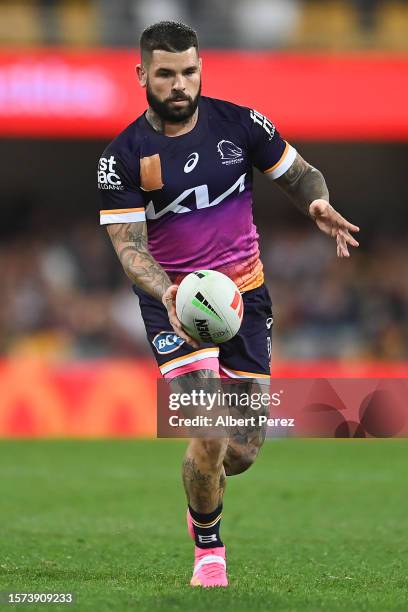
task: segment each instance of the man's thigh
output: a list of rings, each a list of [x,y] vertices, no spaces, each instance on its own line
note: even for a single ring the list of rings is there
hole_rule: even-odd
[[[202,343],[199,348],[195,349],[177,336],[170,325],[166,308],[160,302],[138,288],[133,288],[139,299],[139,303],[149,343],[161,373],[166,378],[171,379],[192,371],[205,370],[210,370],[219,373],[218,355],[219,351],[217,345]]]
[[[163,304],[138,288],[134,289],[139,298],[139,302],[148,340],[162,375],[169,379],[195,370],[211,370],[226,377],[267,379],[270,375],[272,316],[272,305],[266,285],[244,293],[244,314],[241,327],[237,335],[229,341],[220,345],[201,343],[199,349],[194,349],[175,334],[170,325],[167,312]]]
[[[259,404],[259,398],[269,393],[273,317],[271,300],[266,285],[244,293],[244,314],[241,327],[237,335],[224,345],[220,345],[220,371],[222,376],[228,378],[230,382],[224,382],[223,391],[232,391],[231,395],[237,399],[231,402],[230,413],[238,419],[244,419],[244,424],[230,429],[229,443],[224,462],[225,471],[227,475],[239,474],[249,468],[254,462],[265,439],[266,425],[259,422],[259,416],[269,416],[269,404]]]
[[[240,330],[236,336],[224,344],[219,345],[220,349],[219,360],[221,373],[233,379],[247,378],[268,379],[270,375],[271,345],[271,337],[273,318],[271,300],[266,285],[243,293],[244,309],[244,314]]]

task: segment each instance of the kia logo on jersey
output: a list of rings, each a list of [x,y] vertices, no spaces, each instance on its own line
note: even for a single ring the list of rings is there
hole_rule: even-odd
[[[245,180],[246,174],[244,172],[232,186],[223,193],[210,202],[208,187],[206,184],[197,186],[183,191],[179,196],[164,208],[156,213],[152,199],[146,207],[146,218],[150,220],[155,220],[170,212],[181,214],[192,212],[193,210],[202,209],[218,205],[238,189],[238,193],[242,193],[245,189]],[[195,208],[190,208],[181,205],[181,201],[188,199],[194,193],[195,199]]]
[[[173,332],[167,332],[163,331],[156,335],[152,341],[152,343],[156,350],[160,354],[167,354],[177,350],[185,341]]]
[[[196,166],[198,162],[199,158],[199,153],[195,152],[189,155],[186,163],[184,167],[184,172],[186,173],[190,173]]]

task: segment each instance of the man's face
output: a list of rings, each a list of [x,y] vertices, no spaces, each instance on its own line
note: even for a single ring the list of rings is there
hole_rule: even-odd
[[[189,119],[195,113],[201,91],[201,61],[198,57],[196,48],[192,47],[185,51],[175,53],[162,50],[156,50],[152,52],[148,65],[136,67],[140,83],[146,90],[147,99],[150,106],[159,116],[163,120],[170,123],[180,123]]]

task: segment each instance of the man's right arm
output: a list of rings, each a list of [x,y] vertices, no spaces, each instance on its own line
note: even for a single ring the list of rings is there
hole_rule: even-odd
[[[166,291],[172,284],[166,272],[148,251],[147,230],[146,221],[140,222],[113,224],[107,225],[107,230],[119,259],[123,267],[125,272],[131,281],[147,293],[151,295],[161,302],[163,296]]]
[[[168,312],[170,322],[175,332],[189,344],[196,348],[198,344],[185,333],[176,314],[175,303],[175,297],[177,290],[177,286],[173,285],[166,272],[150,253],[148,247],[146,221],[129,223],[107,224],[107,230],[119,259],[126,274],[133,283],[165,305]]]

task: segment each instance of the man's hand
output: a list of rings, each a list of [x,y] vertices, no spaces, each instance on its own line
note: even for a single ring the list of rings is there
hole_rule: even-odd
[[[359,232],[358,227],[350,223],[335,210],[329,203],[329,194],[325,180],[321,172],[312,166],[297,153],[295,160],[287,171],[275,181],[279,187],[285,191],[304,214],[311,216],[321,231],[337,239],[337,257],[349,257],[348,245],[359,247],[358,243],[349,232]]]
[[[309,209],[310,215],[321,231],[336,239],[337,245],[337,256],[341,258],[350,256],[348,245],[355,247],[360,245],[349,232],[359,232],[359,227],[352,224],[343,217],[324,199],[316,199],[310,204]]]
[[[178,289],[178,285],[171,285],[165,292],[162,297],[162,301],[168,312],[169,321],[177,335],[184,340],[194,348],[199,348],[199,343],[188,335],[184,330],[177,316],[176,311],[175,303],[176,295]]]

